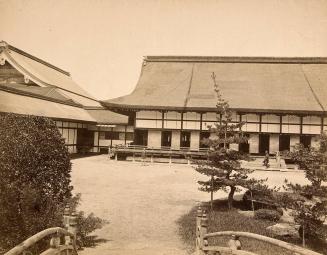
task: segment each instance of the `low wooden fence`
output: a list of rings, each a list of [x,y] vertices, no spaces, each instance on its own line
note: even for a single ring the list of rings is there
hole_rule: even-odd
[[[202,158],[206,158],[209,150],[207,148],[191,149],[188,147],[183,147],[176,149],[169,147],[162,146],[157,148],[158,147],[152,147],[137,145],[120,145],[108,150],[110,154],[115,154],[116,160],[119,154],[129,155],[133,157],[133,161],[136,156],[144,156],[144,155],[148,158],[153,162],[153,157],[168,157],[170,164],[173,157],[183,157],[187,159],[189,164],[192,157]]]
[[[240,241],[240,237],[250,238],[253,239],[271,244],[287,250],[293,252],[294,255],[322,255],[322,254],[276,239],[252,233],[246,232],[231,231],[227,231],[208,233],[208,220],[207,216],[206,211],[199,207],[197,211],[196,224],[196,255],[212,254],[223,255],[256,255],[258,254],[248,251],[242,250],[242,242]],[[221,237],[222,236],[229,236],[232,238],[227,242],[226,247],[216,246],[209,246],[208,238]]]
[[[30,249],[40,241],[50,237],[49,248],[39,254],[42,255],[77,255],[76,242],[76,232],[77,228],[76,213],[70,213],[69,208],[65,208],[64,221],[65,228],[55,227],[46,229],[32,236],[10,250],[3,255],[33,255]]]

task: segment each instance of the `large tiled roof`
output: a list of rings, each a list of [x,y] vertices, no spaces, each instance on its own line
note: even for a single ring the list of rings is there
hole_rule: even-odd
[[[144,59],[140,77],[135,89],[130,95],[102,102],[109,108],[156,109],[199,110],[214,110],[216,102],[211,75],[214,72],[223,97],[227,100],[232,108],[247,111],[302,112],[324,112],[327,108],[327,58],[284,58],[262,57],[199,57],[149,56]]]

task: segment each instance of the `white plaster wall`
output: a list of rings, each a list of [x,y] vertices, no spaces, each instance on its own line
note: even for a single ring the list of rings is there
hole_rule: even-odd
[[[148,130],[148,147],[160,148],[161,146],[161,131],[153,130]]]
[[[238,151],[239,149],[239,144],[235,143],[231,144],[230,144],[229,148],[233,150]]]
[[[276,153],[274,152],[279,151],[279,134],[270,134],[270,138],[269,149],[270,153]]]
[[[175,130],[177,131],[172,131],[172,141],[171,145],[172,149],[179,149],[180,147],[180,131]]]
[[[319,137],[318,136],[314,136],[313,138],[312,136],[311,142],[311,146],[315,148],[318,148],[319,146]]]
[[[198,131],[192,131],[191,134],[190,149],[197,150],[199,149],[200,136],[200,132]]]
[[[299,135],[291,135],[290,138],[290,150],[292,151],[295,144],[299,143],[300,141],[300,139]]]
[[[95,131],[97,132],[94,132],[94,146],[98,146],[98,140],[99,132]],[[93,147],[93,152],[98,152],[99,150],[99,148],[97,147]]]
[[[258,153],[259,151],[259,135],[257,134],[250,134],[249,141],[248,139],[249,145],[250,154],[251,153]]]

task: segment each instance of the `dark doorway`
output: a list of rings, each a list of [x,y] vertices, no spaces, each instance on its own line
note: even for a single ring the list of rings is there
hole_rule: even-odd
[[[84,129],[77,129],[77,141],[76,146],[78,154],[79,153],[85,153],[90,151],[90,150],[94,145],[94,131],[93,131],[86,129],[82,128]]]
[[[269,134],[259,134],[259,153],[261,154],[265,154],[265,151],[268,151],[269,153],[269,144],[270,138]]]
[[[190,147],[190,139],[191,133],[188,131],[182,131],[181,134],[180,147],[188,147],[186,148]]]
[[[172,131],[163,131],[162,133],[161,142],[161,146],[167,147],[171,147],[172,133]]]
[[[290,149],[290,135],[283,134],[279,136],[279,151],[287,151],[285,150],[289,151]]]
[[[250,147],[248,141],[249,138],[249,134],[244,134],[244,138],[247,140],[239,144],[239,151],[245,153],[249,153],[249,149]]]
[[[203,143],[203,139],[206,139],[210,137],[210,132],[201,132],[200,135],[200,148],[206,148],[210,147],[208,145]]]
[[[135,131],[134,142],[135,145],[147,146],[148,142],[148,130],[140,130],[136,129]]]
[[[308,135],[300,135],[300,143],[304,145],[305,148],[307,148],[311,146],[311,139],[312,137]]]

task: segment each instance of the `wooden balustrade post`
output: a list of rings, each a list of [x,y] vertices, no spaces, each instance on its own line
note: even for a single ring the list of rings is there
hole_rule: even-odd
[[[56,233],[56,236],[55,234],[52,238],[51,236],[50,243],[50,248],[56,249],[57,248],[60,246],[60,237],[59,233]]]
[[[238,236],[234,235],[232,235],[230,240],[229,240],[227,244],[229,248],[231,248],[233,250],[241,250],[242,246],[241,242],[240,241]]]
[[[115,161],[118,161],[118,153],[116,151],[115,156]]]
[[[73,241],[72,243],[75,248],[76,246],[77,230],[77,215],[76,211],[73,211],[71,214],[70,218],[69,219],[69,229],[68,231],[74,235]]]
[[[205,210],[204,209],[201,220],[200,221],[200,246],[199,253],[200,255],[205,254],[203,250],[204,247],[207,246],[208,246],[208,241],[206,237],[205,236],[208,232],[208,218]]]
[[[64,226],[67,231],[69,231],[69,227],[70,215],[70,207],[68,206],[66,206],[64,210]],[[65,243],[66,245],[71,244],[71,237],[67,235],[66,237],[65,235]]]
[[[196,243],[196,255],[200,255],[201,249],[200,231],[201,226],[202,212],[201,206],[198,206],[196,218],[196,241],[195,239]]]
[[[153,154],[151,154],[151,163],[153,163]]]
[[[135,162],[135,154],[133,152],[132,162]]]

